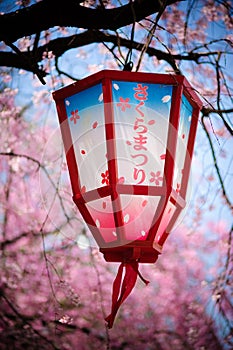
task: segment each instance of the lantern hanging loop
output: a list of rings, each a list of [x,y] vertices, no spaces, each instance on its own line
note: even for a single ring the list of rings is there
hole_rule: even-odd
[[[131,72],[133,68],[133,62],[131,61],[129,62],[124,65],[123,71],[130,71]]]

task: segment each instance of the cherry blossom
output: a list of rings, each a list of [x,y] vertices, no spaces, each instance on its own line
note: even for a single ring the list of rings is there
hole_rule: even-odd
[[[121,107],[121,110],[124,111],[127,109],[125,108],[129,108],[131,107],[129,103],[129,100],[131,99],[127,98],[123,99],[122,97],[119,98],[120,102],[116,104],[118,105],[117,106]]]
[[[71,112],[72,117],[69,119],[74,122],[75,125],[77,121],[77,120],[81,118],[80,117],[78,113],[78,109],[75,110]]]
[[[107,170],[106,169],[105,173],[101,173],[102,180],[101,183],[104,184],[109,185],[109,171]]]
[[[151,184],[152,182],[156,182],[154,183],[158,186],[161,184],[159,183],[163,181],[163,177],[161,175],[161,171],[157,171],[156,173],[154,172],[150,172],[151,177],[150,180]]]

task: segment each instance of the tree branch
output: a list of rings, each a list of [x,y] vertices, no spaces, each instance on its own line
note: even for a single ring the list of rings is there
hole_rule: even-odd
[[[21,314],[14,305],[8,298],[5,294],[3,290],[1,288],[0,293],[0,298],[2,298],[7,304],[16,316],[26,325],[40,338],[44,341],[45,341],[48,346],[50,346],[54,349],[59,350],[60,347],[57,347],[50,339],[43,335],[43,333],[34,328],[27,317]]]
[[[217,159],[215,153],[214,147],[210,136],[205,124],[204,118],[205,118],[204,114],[201,119],[202,123],[202,125],[206,134],[207,138],[209,142],[210,147],[214,163],[215,168],[217,173],[218,178],[221,186],[223,198],[224,198],[231,211],[233,208],[232,204],[226,192],[224,181],[220,172],[219,165],[218,167]]]
[[[121,46],[139,51],[143,50],[144,44],[142,43],[123,38],[117,35],[111,34],[97,30],[89,30],[79,34],[67,37],[59,38],[52,40],[47,44],[37,48],[34,58],[34,61],[38,62],[42,61],[44,52],[53,52],[54,56],[57,58],[61,57],[64,53],[71,49],[77,48],[94,43],[112,43],[116,47]],[[173,55],[169,52],[162,51],[151,47],[146,47],[146,53],[150,56],[155,57],[159,60],[163,60],[169,63],[174,69],[174,60],[180,60],[193,61],[197,63],[202,58],[218,54],[218,51],[199,52],[199,53],[190,52],[185,54],[175,54]],[[8,52],[0,52],[0,66],[14,67],[16,68],[34,72],[28,63],[28,59],[31,57],[31,53],[25,51],[23,56]]]
[[[153,0],[136,0],[132,3],[115,8],[109,9],[104,9],[100,8],[94,9],[84,7],[80,5],[81,1],[65,0],[67,1],[47,0],[43,0],[31,6],[18,11],[0,16],[0,40],[13,42],[23,37],[32,35],[56,26],[65,27],[70,27],[90,29],[105,29],[114,30],[139,21],[160,10],[160,2]],[[165,5],[169,5],[183,0],[167,0]]]

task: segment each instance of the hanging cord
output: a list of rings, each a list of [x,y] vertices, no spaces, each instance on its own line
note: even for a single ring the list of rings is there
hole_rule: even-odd
[[[123,71],[132,71],[133,67],[132,56],[133,42],[134,38],[135,28],[136,18],[134,9],[132,0],[130,0],[131,9],[133,17],[133,22],[131,31],[130,42],[130,46],[126,57],[125,62],[123,69]]]
[[[105,318],[108,328],[112,328],[117,313],[121,305],[131,292],[135,285],[138,275],[146,285],[150,282],[146,280],[141,276],[138,270],[138,265],[139,265],[137,261],[131,261],[133,262],[122,263],[119,267],[116,277],[113,284],[112,295],[112,305],[111,312],[109,316]],[[125,273],[123,281],[122,280],[123,270],[125,267]]]
[[[167,1],[161,2],[160,0],[160,8],[156,16],[155,21],[152,27],[149,31],[147,36],[147,40],[143,47],[141,51],[141,55],[140,56],[136,67],[136,71],[138,71],[140,67],[143,57],[147,50],[154,36],[154,34],[157,28],[158,23],[162,15],[165,10],[167,5]]]

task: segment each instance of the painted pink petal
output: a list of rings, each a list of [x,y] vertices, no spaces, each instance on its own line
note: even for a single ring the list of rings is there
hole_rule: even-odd
[[[155,120],[150,120],[148,123],[148,125],[151,125],[155,124]]]
[[[161,156],[160,154],[160,159],[163,160],[166,158],[166,154],[162,154]]]
[[[93,130],[94,129],[98,126],[98,122],[96,121],[95,121],[92,126]]]
[[[118,180],[119,185],[120,184],[123,184],[125,182],[125,178],[124,177],[120,177]]]
[[[146,200],[145,199],[142,203],[142,207],[145,207],[147,205],[148,201]]]

